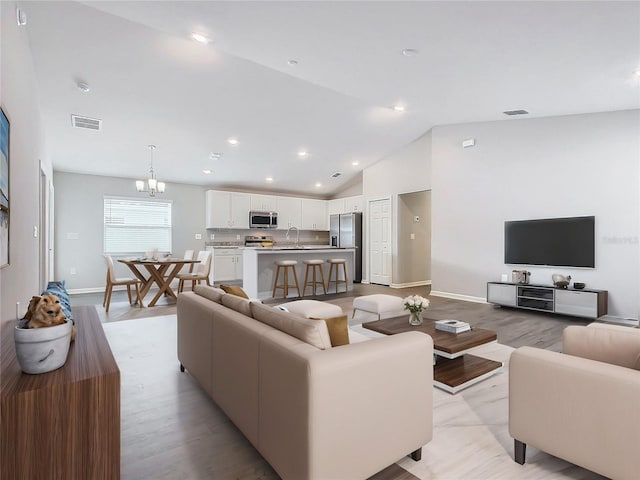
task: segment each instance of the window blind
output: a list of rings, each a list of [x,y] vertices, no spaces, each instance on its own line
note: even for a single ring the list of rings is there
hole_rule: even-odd
[[[155,250],[166,253],[171,252],[172,224],[172,201],[148,200],[104,196],[104,253],[119,255],[137,254]]]

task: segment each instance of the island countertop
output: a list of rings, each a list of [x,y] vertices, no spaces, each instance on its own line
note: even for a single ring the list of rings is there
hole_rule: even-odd
[[[296,270],[300,287],[300,296],[304,290],[304,280],[306,265],[302,262],[306,260],[315,259],[326,261],[330,259],[345,259],[347,268],[347,291],[353,290],[353,281],[355,261],[355,248],[342,248],[318,245],[320,246],[292,247],[274,247],[244,248],[243,253],[243,288],[250,297],[264,300],[272,297],[274,278],[276,267],[275,262],[281,260],[297,260]],[[328,279],[329,268],[326,262],[324,266],[325,284]],[[289,297],[296,297],[297,293],[295,288],[290,288]],[[335,284],[331,284],[331,293],[335,292]],[[307,294],[311,295],[311,288],[307,287]],[[344,285],[340,284],[340,291],[344,291]],[[317,293],[322,294],[322,288]],[[339,279],[343,279],[342,273]],[[291,277],[290,282],[294,282]]]

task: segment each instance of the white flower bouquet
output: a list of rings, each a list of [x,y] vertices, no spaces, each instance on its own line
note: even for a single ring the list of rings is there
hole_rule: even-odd
[[[421,296],[417,295],[412,295],[403,299],[404,307],[405,310],[408,310],[413,313],[421,312],[429,306],[430,302],[425,298]]]

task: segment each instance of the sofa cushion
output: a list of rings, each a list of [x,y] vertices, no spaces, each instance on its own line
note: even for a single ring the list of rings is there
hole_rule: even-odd
[[[225,293],[224,290],[217,288],[205,285],[195,285],[194,292],[199,295],[217,303],[220,304],[222,303],[222,297]]]
[[[324,318],[311,318],[314,320],[322,320],[326,323],[329,334],[332,347],[344,345],[349,345],[348,315],[341,315],[336,317]]]
[[[579,326],[567,326],[563,332],[563,353],[571,355],[629,368],[640,370],[640,334],[633,328],[622,329],[598,328],[591,328]]]
[[[227,285],[221,284],[220,287],[223,291],[229,294],[237,296],[242,298],[249,299],[249,297],[246,293],[241,287],[233,285]]]
[[[245,315],[252,318],[252,314],[249,300],[232,294],[226,294],[222,296],[222,304],[227,307]]]
[[[331,348],[331,341],[326,322],[312,320],[256,302],[250,302],[252,316],[257,320],[313,346],[320,349],[327,349]]]

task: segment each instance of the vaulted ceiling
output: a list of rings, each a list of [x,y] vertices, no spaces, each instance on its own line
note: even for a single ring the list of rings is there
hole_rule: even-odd
[[[362,169],[393,153],[436,125],[492,120],[519,121],[501,112],[524,108],[533,117],[640,108],[640,77],[632,72],[640,67],[640,2],[480,2],[319,2],[216,2],[212,1],[62,2],[19,2],[28,19],[25,29],[30,43],[51,160],[56,170],[133,178],[145,178],[150,162],[149,144],[155,144],[154,166],[160,180],[228,188],[285,192],[328,197],[359,179]],[[103,121],[99,131],[71,127],[72,113]],[[210,42],[201,44],[190,38],[194,32],[205,36]],[[79,81],[88,84],[88,93],[78,88]]]

